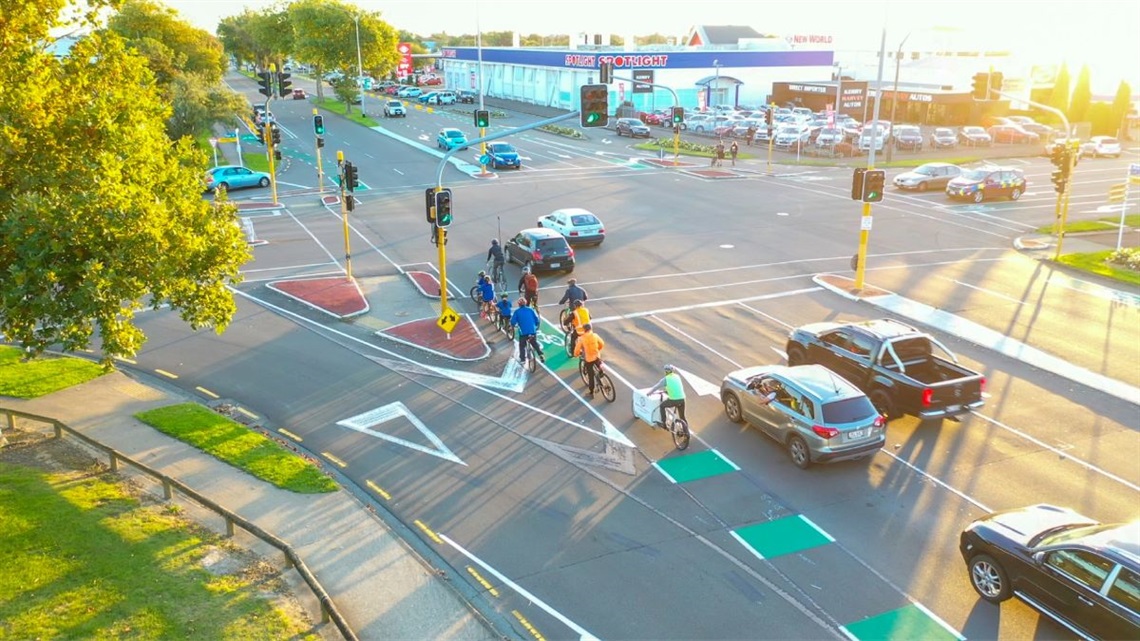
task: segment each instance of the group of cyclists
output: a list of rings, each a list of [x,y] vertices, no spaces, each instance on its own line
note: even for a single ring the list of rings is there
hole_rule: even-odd
[[[491,309],[496,307],[500,317],[510,319],[510,325],[516,328],[519,361],[525,364],[528,348],[534,350],[540,361],[545,362],[545,355],[537,339],[540,320],[538,312],[538,278],[525,266],[517,287],[521,297],[517,301],[517,306],[512,312],[508,293],[500,293],[500,300],[496,304],[494,283],[505,283],[503,275],[505,257],[498,239],[492,239],[486,260],[492,267],[492,276],[480,271],[479,288],[483,303],[481,311],[484,317],[490,317]],[[602,352],[605,346],[604,340],[593,330],[588,309],[585,304],[589,296],[574,278],[570,278],[559,305],[567,305],[569,312],[561,320],[569,341],[568,351],[574,356],[583,358],[586,365],[588,398],[594,397],[598,370],[602,365]],[[665,398],[660,407],[660,424],[665,425],[665,410],[670,407],[676,408],[680,420],[685,421],[685,394],[682,380],[673,364],[665,364],[663,377],[649,392],[662,392]]]

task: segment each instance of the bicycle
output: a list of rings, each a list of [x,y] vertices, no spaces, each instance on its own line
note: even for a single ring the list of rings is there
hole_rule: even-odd
[[[605,371],[603,366],[603,362],[599,359],[597,362],[595,376],[595,387],[601,391],[603,397],[609,402],[614,402],[616,399],[616,390],[611,379]],[[589,385],[587,368],[590,367],[584,357],[579,357],[579,374],[584,384]]]
[[[664,409],[665,423],[663,424],[659,421],[654,420],[653,427],[664,429],[671,433],[674,443],[678,450],[684,450],[688,447],[690,440],[690,433],[687,421],[680,418],[676,407],[669,407]],[[666,399],[663,391],[656,394],[660,397],[662,402]]]
[[[567,306],[560,311],[559,319],[559,323],[564,332],[569,330],[572,326],[572,316],[573,312],[569,303]]]
[[[491,260],[488,263],[487,273],[492,276],[492,282],[494,283],[496,290],[501,292],[507,290],[507,283],[505,277],[504,265]]]
[[[500,314],[499,319],[498,328],[504,335],[513,340],[515,337],[515,326],[511,324],[511,317]]]
[[[481,271],[476,280],[476,284],[469,290],[469,294],[473,302],[476,304],[477,308],[481,308],[482,300],[481,287],[480,289],[483,277],[487,274]]]
[[[529,372],[534,373],[537,369],[537,340],[535,335],[531,334],[528,340],[524,340],[520,345],[520,349],[526,351],[523,355],[524,365]]]

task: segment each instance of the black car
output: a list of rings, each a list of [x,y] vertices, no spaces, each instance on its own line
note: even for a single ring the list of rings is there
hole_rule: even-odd
[[[905,150],[922,151],[923,147],[923,138],[920,128],[913,126],[899,126],[895,128],[893,137],[896,150]]]
[[[1080,636],[1093,639],[1140,639],[1140,521],[1122,525],[1105,525],[1070,510],[1049,505],[1034,506],[995,513],[973,522],[961,534],[960,547],[974,590],[986,601],[998,603],[1015,596]]]
[[[639,137],[651,138],[651,131],[650,127],[636,118],[621,118],[616,121],[615,130],[617,135],[620,136],[624,135],[632,137]]]
[[[521,231],[506,243],[506,261],[517,263],[534,271],[541,270],[553,271],[560,270],[572,273],[575,263],[575,254],[565,238],[554,230],[542,228],[529,228]]]
[[[457,94],[457,101],[460,103],[474,104],[478,98],[478,94],[472,91],[466,90],[460,90]]]

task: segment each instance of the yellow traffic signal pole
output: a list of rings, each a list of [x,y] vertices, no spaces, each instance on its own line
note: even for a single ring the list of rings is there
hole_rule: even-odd
[[[344,239],[346,267],[346,272],[349,279],[353,278],[352,271],[347,204],[346,199],[346,179],[344,169],[344,151],[338,150],[337,154],[339,173],[340,200]],[[348,198],[353,196],[349,193]]]
[[[865,265],[869,242],[869,236],[873,220],[871,203],[866,200],[866,194],[862,194],[864,199],[860,221],[860,232],[858,249],[856,257],[854,289],[862,292],[865,280]],[[873,170],[878,137],[881,135],[878,124],[882,99],[882,86],[885,58],[886,31],[884,27],[882,31],[877,80],[876,101],[872,117],[874,124],[871,143],[868,155],[867,172]]]
[[[1069,148],[1064,157],[1065,163],[1064,172],[1064,188],[1062,193],[1058,195],[1060,215],[1057,227],[1057,244],[1054,258],[1054,262],[1060,259],[1069,209],[1072,175],[1076,157],[1079,152],[1079,144],[1073,145],[1071,140],[1066,139],[1066,144]],[[1065,124],[1068,131],[1067,120]]]
[[[441,314],[447,313],[448,309],[448,298],[446,268],[446,227],[441,227],[436,224],[436,237],[440,276],[440,292]],[[438,219],[434,204],[432,205],[432,217],[438,224]],[[436,190],[437,195],[442,190],[442,186],[437,185]]]
[[[277,190],[277,184],[275,170],[275,149],[272,137],[272,126],[268,117],[268,100],[267,102],[265,129],[264,135],[266,140],[269,170],[271,180],[272,196],[272,200],[275,205],[278,201]]]

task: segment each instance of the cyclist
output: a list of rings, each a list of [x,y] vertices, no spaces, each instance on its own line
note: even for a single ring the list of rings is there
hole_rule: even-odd
[[[536,338],[539,321],[538,313],[527,305],[525,298],[520,298],[517,306],[510,318],[510,324],[517,327],[518,352],[520,362],[526,364],[526,349],[528,344],[534,349],[540,361],[545,362],[544,354]]]
[[[577,301],[584,302],[589,299],[587,292],[582,288],[578,286],[575,278],[568,279],[568,286],[563,296],[559,301],[560,306]]]
[[[590,316],[588,311],[582,301],[576,300],[571,303],[570,329],[568,327],[570,344],[568,349],[573,353],[577,341],[584,331],[584,327],[590,323]]]
[[[524,267],[522,276],[518,285],[518,290],[528,302],[528,304],[537,309],[538,305],[538,290],[539,286],[537,277],[532,273],[530,269]]]
[[[497,304],[500,317],[503,319],[504,323],[508,322],[512,314],[511,304],[507,293],[501,293],[499,302]]]
[[[483,281],[480,285],[480,290],[482,302],[481,309],[481,318],[489,318],[491,310],[494,305],[495,296],[494,295],[494,287],[490,276],[484,276]]]
[[[685,421],[685,394],[682,380],[672,364],[665,364],[664,369],[664,376],[649,392],[649,394],[664,390],[666,398],[660,405],[661,418],[660,425],[665,426],[665,412],[668,407],[675,407],[681,420]]]
[[[489,262],[493,261],[493,266],[492,273],[496,278],[496,282],[500,282],[505,262],[503,250],[497,238],[491,240],[491,245],[488,251],[486,261]]]
[[[594,395],[597,368],[601,366],[601,353],[605,345],[603,339],[598,335],[592,332],[592,325],[588,323],[582,326],[583,335],[578,339],[573,352],[574,356],[583,356],[586,363],[586,368],[588,391],[587,397],[591,399]]]

